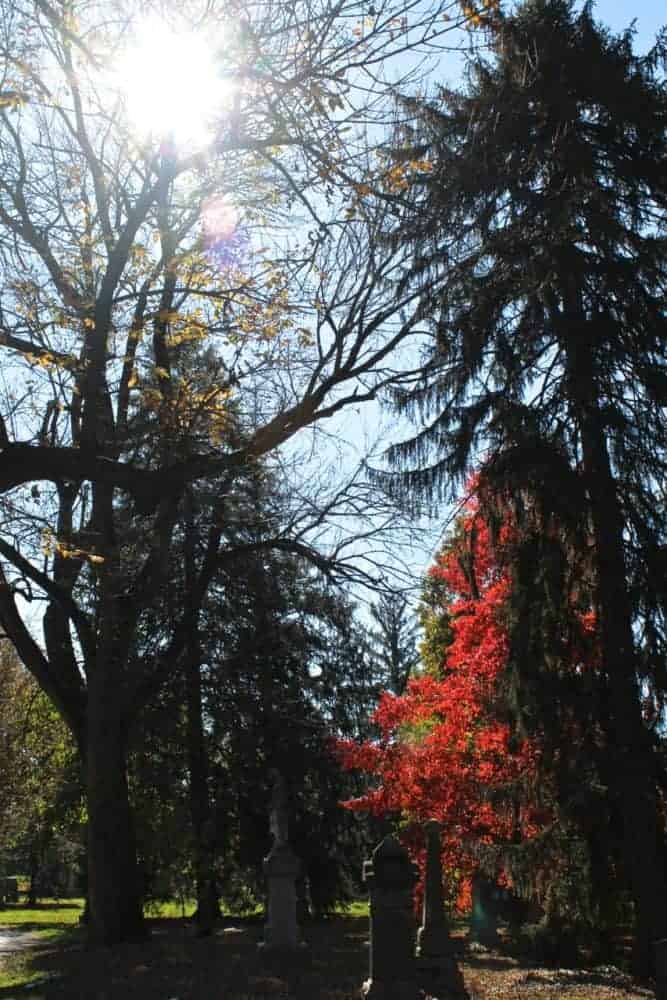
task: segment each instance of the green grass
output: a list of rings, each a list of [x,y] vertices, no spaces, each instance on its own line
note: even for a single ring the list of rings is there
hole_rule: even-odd
[[[0,906],[0,927],[20,927],[31,930],[51,926],[64,927],[77,925],[83,909],[84,900],[80,898],[61,900],[48,898],[41,900],[36,907],[28,907],[24,902],[7,907]],[[191,917],[195,910],[196,904],[193,900],[185,900],[184,911],[180,900],[151,902],[144,907],[145,916],[153,918],[172,918]]]
[[[356,900],[336,908],[336,913],[344,916],[355,917],[361,917],[368,916],[369,910],[369,904],[367,900]]]
[[[22,954],[14,956],[6,956],[0,959],[0,989],[5,989],[19,987],[26,985],[34,979],[39,978],[40,973],[35,970],[31,969],[32,960],[30,954]]]
[[[83,898],[65,900],[45,899],[34,907],[29,907],[21,903],[6,907],[0,907],[0,927],[21,928],[32,931],[41,931],[49,928],[62,929],[77,925],[83,908]]]
[[[30,933],[31,947],[15,954],[5,955],[0,958],[0,990],[20,988],[43,977],[44,971],[35,966],[36,955],[42,945],[60,945],[65,943],[67,939],[77,927],[83,907],[83,899],[58,900],[46,898],[33,908],[20,903],[10,906],[0,907],[0,928],[22,930]]]
[[[179,919],[183,917],[188,918],[194,914],[196,907],[196,901],[192,900],[186,900],[182,902],[179,900],[170,900],[168,901],[156,901],[148,903],[144,907],[144,915],[153,918],[174,918]]]

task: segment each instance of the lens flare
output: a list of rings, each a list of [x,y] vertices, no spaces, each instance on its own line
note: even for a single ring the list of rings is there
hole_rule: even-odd
[[[202,230],[204,247],[210,259],[221,269],[241,268],[248,246],[248,237],[240,223],[238,211],[229,198],[223,195],[207,199],[202,206]]]
[[[114,76],[124,97],[128,115],[136,132],[143,137],[151,137],[161,140],[168,136],[179,148],[200,148],[211,142],[215,135],[216,121],[220,121],[233,92],[231,81],[222,77],[222,46],[214,38],[188,30],[179,30],[156,17],[152,17],[137,24],[124,51],[116,62]]]

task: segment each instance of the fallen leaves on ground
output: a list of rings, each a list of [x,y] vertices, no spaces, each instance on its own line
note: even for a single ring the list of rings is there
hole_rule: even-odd
[[[263,935],[262,922],[236,920],[206,939],[198,939],[187,920],[154,920],[151,940],[140,944],[127,944],[112,949],[86,948],[82,935],[21,956],[31,961],[30,975],[40,977],[40,1000],[51,1000],[358,1000],[360,986],[368,977],[368,917],[339,917],[311,924],[306,931],[308,947],[285,961],[257,949]],[[654,993],[611,965],[588,969],[548,968],[517,960],[502,953],[474,947],[463,951],[461,967],[472,1000],[648,1000]],[[19,997],[15,989],[0,989],[0,1000]],[[457,946],[463,950],[463,941],[457,936]],[[56,973],[58,979],[45,978]]]

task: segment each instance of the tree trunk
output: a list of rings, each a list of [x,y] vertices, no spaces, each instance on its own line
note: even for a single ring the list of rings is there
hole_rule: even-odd
[[[120,679],[109,663],[99,660],[89,675],[88,705],[89,709],[86,744],[86,779],[88,807],[88,896],[90,904],[90,938],[94,943],[108,945],[145,937],[142,907],[142,892],[137,865],[134,831],[128,792],[127,773],[127,733],[122,709]]]
[[[667,911],[664,904],[666,892],[663,839],[655,777],[655,760],[649,734],[643,721],[623,551],[623,527],[605,440],[601,429],[587,428],[584,463],[590,495],[595,546],[597,604],[602,654],[608,685],[611,723],[610,744],[615,756],[615,790],[622,814],[625,864],[631,885],[635,908],[636,934],[633,964],[637,974],[648,975],[652,972],[653,942],[667,933]]]
[[[204,734],[201,675],[201,652],[199,636],[199,608],[196,601],[196,572],[195,559],[196,537],[193,498],[188,494],[186,504],[186,538],[185,559],[186,591],[188,595],[188,635],[185,653],[185,663],[187,702],[187,746],[189,777],[189,797],[194,839],[194,857],[197,903],[195,918],[198,936],[209,936],[221,916],[215,873],[215,831],[211,813],[208,786],[208,765]]]
[[[623,539],[624,526],[597,396],[591,333],[579,313],[580,322],[573,327],[579,334],[569,352],[570,382],[581,434],[584,474],[589,498],[594,545],[596,608],[607,691],[609,725],[608,740],[614,759],[609,770],[614,786],[611,791],[620,809],[623,822],[623,855],[633,897],[635,914],[635,943],[633,963],[637,975],[651,975],[653,965],[653,942],[667,934],[667,910],[664,904],[667,886],[664,861],[664,836],[657,795],[655,760],[650,735],[643,721],[633,633],[630,596],[628,592]]]
[[[199,657],[192,655],[190,648],[186,657],[188,720],[188,760],[190,780],[189,789],[190,806],[194,837],[194,854],[197,902],[195,917],[198,933],[203,936],[211,933],[215,924],[220,919],[220,908],[215,876],[215,833],[211,816],[208,792],[206,751],[204,740],[201,695],[201,681]]]
[[[37,884],[39,869],[40,868],[37,850],[32,844],[29,853],[29,858],[30,880],[27,903],[31,907],[35,907],[37,903]]]

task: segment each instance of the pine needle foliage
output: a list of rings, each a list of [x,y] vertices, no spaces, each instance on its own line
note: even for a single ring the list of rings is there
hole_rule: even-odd
[[[489,55],[471,54],[462,91],[441,90],[427,101],[406,100],[414,123],[397,137],[395,156],[418,156],[429,165],[411,187],[395,236],[414,245],[412,271],[404,279],[420,286],[423,315],[431,318],[433,339],[418,379],[393,399],[397,409],[421,422],[418,434],[389,451],[397,488],[451,496],[481,459],[480,493],[490,516],[495,502],[511,506],[524,538],[513,565],[517,597],[512,661],[516,710],[523,723],[543,724],[551,694],[558,690],[558,711],[574,710],[558,682],[558,609],[572,578],[587,578],[598,623],[603,680],[595,690],[597,722],[605,731],[610,802],[625,819],[625,853],[637,921],[637,968],[649,968],[649,938],[656,935],[657,896],[645,863],[631,860],[647,851],[658,883],[663,884],[665,845],[661,805],[660,726],[665,707],[667,635],[667,521],[664,502],[667,453],[667,228],[667,89],[664,76],[667,36],[663,33],[647,56],[634,53],[631,29],[616,37],[593,19],[590,3],[578,11],[569,0],[529,0],[488,29]],[[646,825],[646,841],[635,840],[630,823]]]

